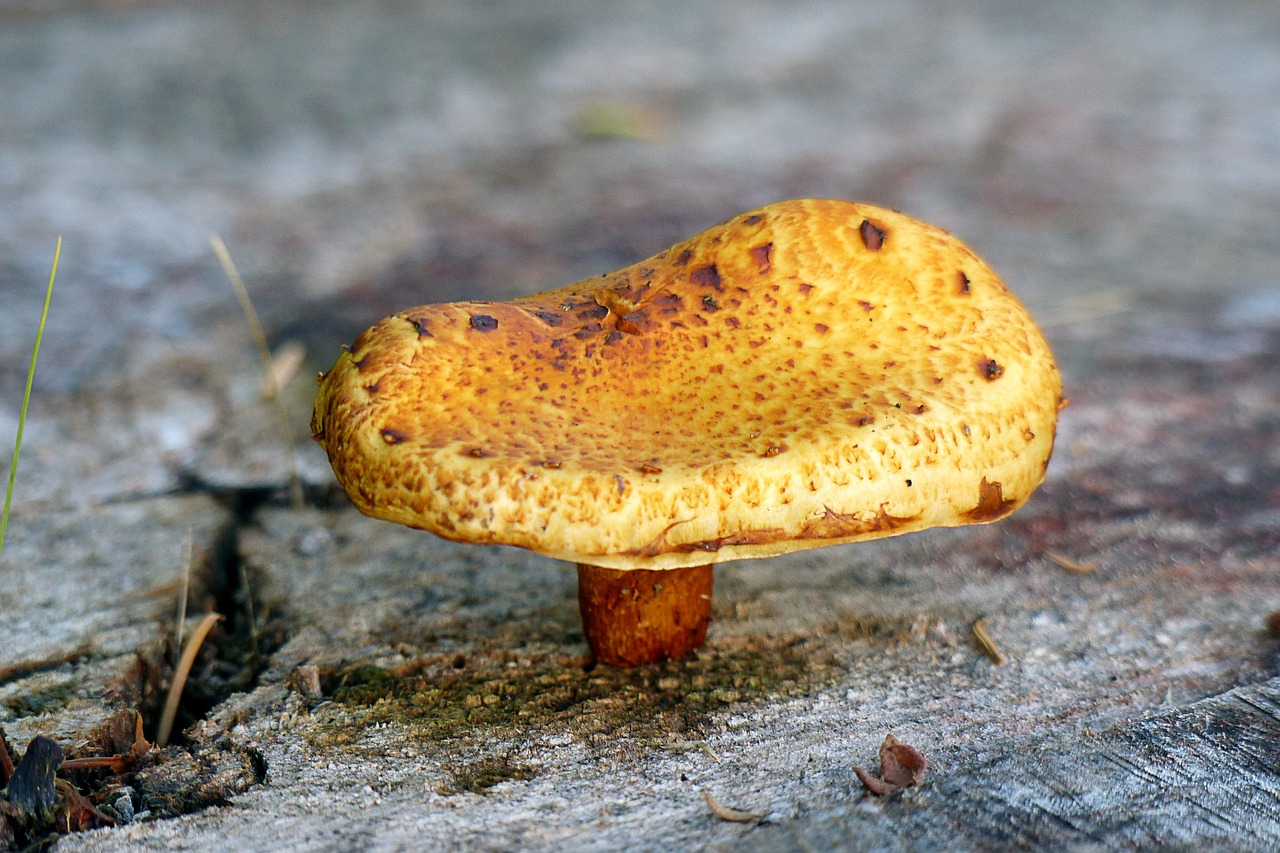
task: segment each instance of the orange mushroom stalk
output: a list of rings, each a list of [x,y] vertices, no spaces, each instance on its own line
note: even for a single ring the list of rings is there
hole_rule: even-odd
[[[383,320],[359,336],[321,381],[312,426],[340,482],[360,511],[461,542],[515,545],[579,564],[580,602],[588,641],[598,661],[625,666],[681,657],[703,643],[711,612],[711,564],[948,526],[995,521],[1020,507],[1042,480],[1052,448],[1062,385],[1049,348],[1024,309],[985,263],[952,235],[889,210],[839,201],[803,200],[777,203],[746,213],[637,264],[597,278],[505,303],[462,302],[413,308]]]

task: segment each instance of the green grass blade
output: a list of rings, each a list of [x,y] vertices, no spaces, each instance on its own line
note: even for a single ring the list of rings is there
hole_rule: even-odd
[[[3,510],[0,514],[0,552],[2,552],[11,506],[20,452],[39,350],[45,328],[60,256],[62,239],[60,235],[57,240],[42,311],[37,329],[37,333],[27,374],[25,387],[19,415],[17,434],[8,475]]]

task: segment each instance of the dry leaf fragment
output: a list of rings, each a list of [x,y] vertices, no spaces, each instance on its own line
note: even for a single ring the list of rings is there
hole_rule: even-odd
[[[880,778],[876,777],[859,767],[853,769],[855,774],[872,795],[885,796],[919,783],[928,767],[927,759],[915,748],[901,742],[891,734],[887,734],[879,750],[880,766]]]
[[[728,807],[720,803],[707,791],[703,791],[704,800],[712,813],[721,820],[738,823],[751,823],[758,822],[763,818],[763,814],[743,811]]]
[[[855,774],[859,780],[870,793],[875,796],[885,796],[900,790],[900,787],[887,783],[876,777],[859,767],[854,767]]]
[[[904,787],[910,786],[919,782],[927,768],[927,759],[914,747],[901,743],[893,734],[888,734],[880,747],[879,754],[881,765],[881,776],[885,781]]]
[[[39,734],[31,741],[23,757],[17,764],[8,782],[6,797],[28,821],[39,823],[48,821],[58,800],[55,784],[55,775],[63,757],[62,748],[50,738]]]
[[[62,833],[80,832],[100,826],[115,826],[117,821],[101,811],[86,797],[68,781],[61,779],[55,779],[55,786],[60,796],[59,805],[53,820],[56,831]]]

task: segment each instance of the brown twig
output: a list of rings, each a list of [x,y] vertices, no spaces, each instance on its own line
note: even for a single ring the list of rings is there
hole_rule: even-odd
[[[703,797],[711,813],[723,821],[739,823],[754,823],[759,821],[763,818],[763,814],[743,811],[728,807],[719,802],[707,791],[703,791]]]
[[[186,546],[184,567],[182,575],[182,583],[178,601],[177,620],[174,649],[176,653],[181,647],[185,629],[186,616],[189,597],[190,581],[193,562],[193,533],[189,528]]]
[[[975,621],[972,626],[972,632],[975,640],[980,649],[986,654],[995,665],[1004,665],[1005,657],[986,630],[986,621],[985,617]]]
[[[247,288],[238,272],[222,239],[217,234],[210,236],[212,247],[239,300],[262,361],[264,387],[269,387],[271,392],[268,396],[272,403],[281,437],[289,459],[291,504],[296,508],[301,508],[304,503],[301,481],[298,473],[288,415],[280,398],[279,389],[276,383],[272,355],[264,332],[253,305]]]
[[[1100,566],[1099,561],[1095,560],[1087,562],[1078,562],[1056,552],[1046,550],[1044,553],[1045,557],[1062,569],[1071,573],[1080,574],[1086,574],[1095,571]]]
[[[250,642],[250,652],[255,655],[259,652],[259,637],[254,608],[250,579],[247,567],[244,563],[240,563],[239,570],[244,609],[247,623]]]
[[[269,370],[264,374],[261,386],[261,393],[264,399],[271,399],[283,391],[296,375],[305,360],[306,351],[303,345],[296,341],[287,341],[272,354]]]
[[[214,625],[223,618],[220,614],[209,612],[197,626],[184,648],[170,685],[156,737],[156,746],[167,746],[183,691],[196,657],[207,635]]]
[[[68,759],[63,760],[59,766],[59,771],[110,768],[114,774],[124,773],[128,768],[129,764],[127,757],[118,754],[110,756],[93,756]]]

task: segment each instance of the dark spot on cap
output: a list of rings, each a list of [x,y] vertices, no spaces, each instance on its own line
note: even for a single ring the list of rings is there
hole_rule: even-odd
[[[857,304],[866,312],[869,313],[873,310],[874,306],[870,302],[863,300],[859,300]]]
[[[498,327],[498,323],[497,319],[489,315],[473,315],[470,319],[470,326],[477,331],[486,332],[494,330]]]
[[[786,449],[784,445],[778,445],[770,444],[767,448],[761,455],[766,458],[776,457]]]
[[[828,325],[820,323],[815,323],[815,330],[820,334],[826,334],[830,331],[830,327]]]
[[[415,327],[417,334],[419,338],[428,337],[433,337],[427,325],[425,318],[415,318],[411,321]]]
[[[722,281],[716,264],[710,264],[693,269],[691,273],[691,281],[698,286],[709,287],[717,291],[722,290]]]
[[[970,279],[964,271],[960,271],[958,274],[959,288],[959,294],[968,294],[971,292],[970,283]]]
[[[641,310],[637,310],[619,318],[617,325],[617,329],[625,334],[637,335],[641,334],[643,329],[638,324],[646,320],[645,313]]]
[[[648,474],[657,474],[662,472],[662,468],[659,467],[651,462],[645,462],[640,467],[641,473]]]
[[[576,315],[581,319],[602,319],[608,315],[609,311],[608,306],[597,304],[580,312]]]
[[[587,338],[601,331],[603,327],[600,323],[596,322],[583,326],[579,331],[575,333],[575,337],[582,339]]]
[[[751,248],[748,253],[756,263],[759,271],[762,275],[771,271],[771,252],[773,247],[773,243],[767,243]]]
[[[859,426],[867,426],[875,422],[874,416],[865,415],[860,417],[859,417],[855,423]]]
[[[868,219],[864,219],[859,227],[860,235],[866,247],[872,251],[877,251],[882,247],[887,235],[886,229]]]
[[[978,503],[973,509],[963,514],[967,520],[978,523],[996,520],[1008,514],[1013,508],[1015,501],[1003,499],[1001,482],[989,482],[985,477],[980,482]]]
[[[385,428],[381,430],[381,435],[383,439],[387,444],[392,445],[402,443],[408,440],[408,435],[400,431],[393,428]]]
[[[627,482],[621,475],[615,475],[615,481],[619,495],[625,494]]]
[[[706,294],[702,300],[703,309],[712,312],[717,311],[720,306],[710,294]]]
[[[686,266],[692,257],[692,253],[691,249],[685,249],[675,258],[674,263],[679,266]]]
[[[656,297],[651,303],[663,314],[679,313],[682,307],[682,299],[677,295],[669,293],[663,293]]]
[[[1004,371],[1004,367],[999,364],[994,360],[989,358],[985,358],[980,360],[978,365],[980,374],[986,379],[990,381],[1000,378]]]
[[[623,334],[621,331],[613,330],[606,335],[605,344],[613,344],[619,341],[623,338]]]
[[[799,286],[799,290],[802,295],[808,295],[813,289],[813,285],[804,283],[800,283]]]
[[[542,468],[551,469],[559,469],[562,465],[561,461],[554,459],[547,459],[540,463]]]
[[[474,447],[465,451],[465,454],[473,458],[487,458],[492,456],[492,453],[482,448]]]
[[[550,326],[557,327],[561,325],[564,319],[561,315],[548,311],[537,311],[533,314],[543,322]]]
[[[752,214],[744,218],[743,223],[749,225],[755,225],[764,220],[763,214]]]

